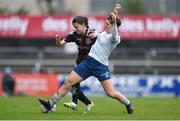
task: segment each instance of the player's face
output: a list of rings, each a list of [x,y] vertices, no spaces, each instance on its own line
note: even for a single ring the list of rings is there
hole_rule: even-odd
[[[109,20],[107,18],[105,22],[104,28],[106,32],[111,32],[112,25],[111,24]]]
[[[82,35],[85,34],[86,30],[86,28],[84,24],[80,25],[82,24],[74,23],[73,26],[77,32],[77,33]]]

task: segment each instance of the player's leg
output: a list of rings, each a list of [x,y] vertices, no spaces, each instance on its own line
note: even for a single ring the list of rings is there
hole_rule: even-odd
[[[74,110],[77,110],[77,105],[78,107],[77,102],[78,104],[78,99],[86,105],[84,109],[84,113],[91,112],[89,111],[93,108],[91,107],[94,107],[94,103],[89,100],[80,89],[80,83],[73,85],[71,89],[72,97],[72,102],[63,103],[65,104],[63,105],[68,108],[70,108]]]
[[[103,80],[105,81],[101,81],[101,83],[105,91],[108,96],[118,100],[119,101],[126,106],[126,107],[128,114],[132,114],[133,113],[133,109],[131,105],[131,103],[123,94],[118,91],[114,90],[113,87],[112,82],[109,80]]]
[[[71,89],[72,97],[72,102],[70,102],[64,103],[64,106],[68,108],[71,108],[73,110],[77,110],[78,104],[78,99],[84,103],[85,104],[84,113],[91,112],[89,111],[93,108],[91,107],[94,107],[94,103],[89,100],[80,89],[80,83],[73,85]]]
[[[101,83],[107,95],[115,99],[116,99],[125,105],[129,114],[132,113],[133,113],[133,109],[132,109],[130,101],[122,94],[120,92],[113,89],[113,85],[111,81],[109,80],[111,79],[110,72],[108,66],[105,65],[98,62],[99,61],[94,60],[94,62],[96,65],[95,67],[94,65],[93,71],[92,69],[94,75]]]
[[[94,103],[88,99],[80,89],[79,90],[79,100],[85,104],[84,113],[86,113],[90,112],[93,107],[94,107]],[[79,88],[80,88],[80,87],[79,86]]]
[[[61,97],[65,96],[68,91],[69,91],[72,86],[73,85],[78,83],[82,81],[83,79],[74,71],[72,71],[68,77],[68,78],[63,85],[58,91],[50,100],[52,103],[53,104],[54,103],[55,104],[58,100],[56,99],[59,99],[55,96],[58,95]]]
[[[73,71],[69,74],[68,78],[63,85],[58,91],[58,92],[55,93],[49,100],[45,100],[39,99],[40,103],[46,107],[46,109],[50,110],[53,106],[55,104],[64,96],[65,96],[68,91],[70,90],[71,86],[82,81],[83,79],[74,71]]]
[[[42,105],[44,105],[45,108],[49,110],[50,109],[51,109],[53,105],[57,103],[62,97],[66,95],[66,94],[70,89],[72,86],[76,84],[82,82],[80,81],[84,80],[90,76],[91,76],[91,73],[87,66],[86,67],[87,63],[86,65],[87,62],[84,60],[82,63],[75,67],[73,71],[69,74],[68,78],[63,85],[50,99],[51,100],[45,101],[47,100],[41,100],[41,99],[39,100]]]
[[[75,102],[73,103],[78,104],[79,93],[80,89],[80,83],[76,83],[78,84],[73,85],[71,89],[72,97],[72,102]]]
[[[79,92],[79,100],[85,104],[86,105],[92,104],[91,103],[91,102],[84,94],[80,89]]]
[[[77,107],[79,95],[80,87],[80,83],[76,83],[78,84],[73,85],[70,90],[72,94],[72,101],[70,102],[64,103],[64,105],[65,107],[73,109],[73,110],[77,110]]]

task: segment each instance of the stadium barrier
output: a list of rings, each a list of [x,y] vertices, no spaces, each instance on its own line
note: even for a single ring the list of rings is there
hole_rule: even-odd
[[[172,97],[173,96],[177,97],[180,96],[180,75],[112,75],[112,79],[113,85],[115,88],[123,93],[128,96],[135,97],[144,96],[142,97],[157,96],[168,96]],[[103,88],[98,80],[94,77],[90,77],[85,81],[81,83],[81,90],[86,94],[90,96],[105,96],[105,94]],[[59,75],[59,81],[62,83],[60,84],[64,83],[65,78],[67,78],[67,75],[61,75],[60,77]]]
[[[137,97],[141,96],[145,97],[154,96],[162,96],[179,97],[180,95],[180,75],[112,75],[112,79],[111,79],[115,88],[123,93],[128,96]],[[60,75],[52,74],[24,74],[26,73],[18,74],[12,74],[16,81],[15,92],[17,94],[22,94],[34,96],[49,96],[56,92],[58,88],[59,87],[63,84],[67,77],[67,74],[58,74]],[[105,96],[104,90],[103,89],[99,81],[94,77],[90,77],[85,81],[81,83],[81,90],[86,94],[89,96]],[[2,95],[2,84],[0,84],[0,95]],[[0,78],[2,78],[2,74],[0,74]],[[71,95],[70,93],[67,95]]]
[[[12,75],[15,80],[16,85],[15,86],[15,94],[18,95],[23,95],[44,96],[55,94],[53,93],[56,92],[58,88],[58,86],[61,86],[58,84],[57,75],[55,74],[32,74],[20,73],[16,73]],[[0,87],[0,95],[2,95],[2,73],[0,73],[1,84]]]

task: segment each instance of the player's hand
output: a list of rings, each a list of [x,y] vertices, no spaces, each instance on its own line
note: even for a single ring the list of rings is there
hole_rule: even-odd
[[[121,8],[121,4],[116,4],[115,6],[115,10],[120,10]]]
[[[119,16],[120,14],[121,4],[116,4],[114,8],[114,13]]]
[[[97,31],[95,31],[89,35],[89,39],[90,37],[91,39],[96,38],[99,34],[99,32]]]
[[[62,37],[61,37],[60,33],[57,32],[55,35],[55,39],[58,41],[62,41]]]
[[[61,34],[57,33],[55,34],[56,44],[58,46],[62,45],[61,44],[61,41],[64,39],[59,35]]]

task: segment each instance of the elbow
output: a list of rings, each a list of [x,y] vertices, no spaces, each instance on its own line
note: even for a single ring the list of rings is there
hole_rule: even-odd
[[[115,43],[116,41],[116,37],[112,37],[112,42]]]
[[[62,40],[60,43],[60,46],[63,46],[64,44],[64,42]]]
[[[119,36],[115,36],[117,37],[112,37],[112,42],[115,43],[120,43],[121,40]]]
[[[64,45],[65,44],[61,41],[56,41],[56,46],[58,46],[59,47]]]

